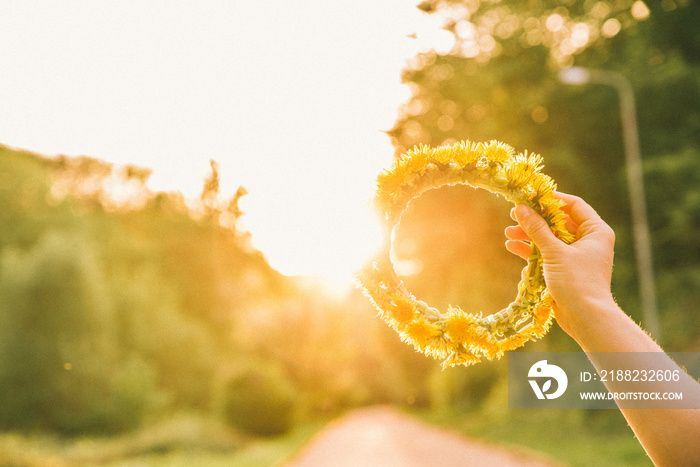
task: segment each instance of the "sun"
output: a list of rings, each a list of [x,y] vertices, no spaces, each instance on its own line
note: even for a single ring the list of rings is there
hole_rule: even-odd
[[[382,233],[379,219],[365,192],[355,193],[340,190],[327,200],[320,199],[313,191],[299,192],[285,200],[285,204],[275,203],[275,197],[256,196],[254,192],[242,199],[242,208],[245,213],[241,219],[243,228],[251,232],[251,242],[254,248],[262,252],[272,267],[284,275],[300,277],[323,287],[325,291],[335,296],[340,296],[348,293],[355,288],[355,275],[369,258],[376,254],[381,245]],[[270,217],[276,218],[276,228],[270,228]]]

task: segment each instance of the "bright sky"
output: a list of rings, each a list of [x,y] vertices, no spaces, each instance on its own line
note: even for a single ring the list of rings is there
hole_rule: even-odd
[[[408,89],[399,82],[406,59],[443,42],[433,19],[417,10],[415,0],[292,1],[200,0],[122,0],[118,2],[91,0],[2,0],[0,10],[0,143],[49,155],[87,155],[118,164],[133,164],[154,169],[149,187],[155,190],[180,191],[189,197],[198,196],[212,158],[220,163],[223,193],[232,195],[239,184],[250,191],[242,203],[246,228],[252,233],[253,243],[284,274],[319,275],[335,287],[351,284],[351,272],[359,268],[378,244],[378,232],[369,204],[377,173],[392,163],[393,149],[385,133],[395,122],[398,107],[409,98]],[[417,39],[406,37],[417,32]]]

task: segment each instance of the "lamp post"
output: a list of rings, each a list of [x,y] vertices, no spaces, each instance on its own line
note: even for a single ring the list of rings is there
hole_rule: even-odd
[[[616,89],[619,95],[621,120],[630,199],[638,278],[644,321],[648,332],[656,339],[660,341],[660,334],[653,268],[651,244],[645,198],[643,174],[639,145],[638,127],[636,117],[635,101],[633,89],[628,79],[619,73],[606,70],[596,70],[579,67],[568,67],[560,71],[559,79],[566,84],[581,85],[589,83],[607,85]]]

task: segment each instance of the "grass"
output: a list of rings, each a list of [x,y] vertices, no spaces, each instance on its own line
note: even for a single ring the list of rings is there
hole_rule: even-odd
[[[88,437],[77,439],[63,439],[49,435],[24,435],[16,433],[0,433],[0,465],[69,467],[91,465],[115,467],[141,466],[152,467],[182,467],[194,465],[205,467],[261,467],[280,466],[291,459],[324,425],[323,421],[308,423],[281,437],[264,439],[245,437],[216,421],[196,414],[178,414],[129,434],[111,437]],[[509,410],[499,405],[488,405],[480,410],[454,407],[448,410],[418,412],[414,413],[427,422],[456,430],[470,437],[526,454],[532,453],[570,467],[629,467],[653,466],[619,412],[606,411],[522,410]]]
[[[130,434],[112,437],[86,437],[78,439],[62,439],[49,435],[26,435],[15,433],[0,433],[0,465],[10,465],[32,467],[69,467],[91,465],[100,465],[112,467],[142,466],[155,467],[163,466],[174,467],[195,465],[205,467],[266,467],[280,465],[289,459],[322,427],[322,423],[312,423],[301,426],[284,436],[267,439],[244,437],[216,421],[193,414],[179,414]]]
[[[654,467],[652,463],[619,412],[603,410],[591,412],[570,410],[514,410],[504,409],[495,412],[467,410],[438,413],[436,412],[419,415],[426,421],[450,428],[470,437],[525,453],[530,452],[547,458],[564,466],[577,467],[588,467],[592,465],[599,467]]]

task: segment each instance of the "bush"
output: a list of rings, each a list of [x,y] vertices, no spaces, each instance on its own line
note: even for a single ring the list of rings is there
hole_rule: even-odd
[[[137,427],[148,413],[160,404],[162,396],[157,383],[157,369],[138,356],[126,358],[120,348],[116,317],[95,246],[78,235],[68,232],[49,232],[27,251],[16,248],[6,248],[0,255],[0,295],[5,306],[0,307],[0,393],[4,398],[0,410],[0,429],[48,429],[67,435],[91,432],[118,432]]]
[[[286,375],[278,368],[268,364],[247,367],[228,380],[223,389],[222,398],[222,412],[227,423],[234,427],[252,435],[263,436],[272,436],[284,434],[293,427],[296,417],[299,395]]]

